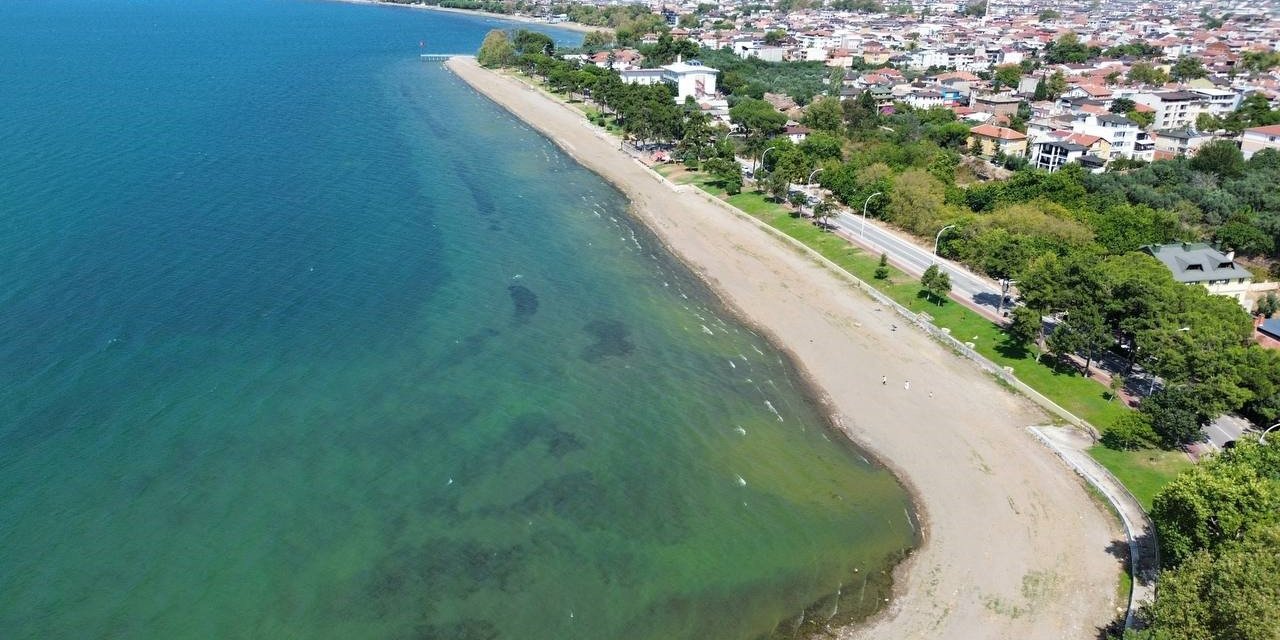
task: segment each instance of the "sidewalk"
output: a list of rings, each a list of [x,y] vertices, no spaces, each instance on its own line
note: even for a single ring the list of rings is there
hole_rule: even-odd
[[[1129,571],[1134,580],[1124,624],[1126,628],[1132,627],[1136,610],[1154,600],[1159,563],[1158,546],[1153,523],[1137,500],[1118,480],[1086,452],[1093,443],[1091,439],[1070,429],[1055,427],[1034,427],[1027,427],[1032,434],[1068,464],[1078,474],[1104,495],[1120,517],[1128,541]]]

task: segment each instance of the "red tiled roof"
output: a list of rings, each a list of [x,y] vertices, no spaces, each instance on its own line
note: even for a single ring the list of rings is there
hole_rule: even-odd
[[[1025,134],[1009,128],[995,126],[987,124],[981,124],[969,130],[973,134],[1000,140],[1020,140],[1028,138]]]
[[[1269,126],[1263,126],[1244,129],[1244,132],[1249,133],[1256,133],[1271,136],[1280,136],[1280,125],[1271,125]]]

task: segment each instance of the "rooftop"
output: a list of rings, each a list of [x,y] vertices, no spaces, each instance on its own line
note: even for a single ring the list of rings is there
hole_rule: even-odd
[[[1171,272],[1176,281],[1186,283],[1199,283],[1217,280],[1226,280],[1243,278],[1252,280],[1252,274],[1247,270],[1237,265],[1232,255],[1223,253],[1206,243],[1176,243],[1163,245],[1147,245],[1141,249],[1162,262]]]

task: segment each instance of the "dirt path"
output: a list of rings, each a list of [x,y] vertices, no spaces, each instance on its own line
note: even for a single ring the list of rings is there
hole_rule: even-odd
[[[626,191],[636,215],[738,312],[790,353],[827,400],[832,413],[850,437],[881,458],[913,492],[921,512],[925,543],[898,571],[898,594],[884,613],[868,623],[841,631],[845,638],[1009,638],[1032,639],[1090,638],[1116,614],[1115,590],[1121,564],[1108,548],[1126,548],[1122,532],[1087,494],[1081,481],[1023,428],[1043,421],[1043,414],[878,305],[813,256],[779,239],[756,222],[691,187],[677,188],[619,151],[617,143],[572,110],[513,79],[479,68],[472,59],[455,58],[447,66],[481,92],[549,136],[576,159]]]

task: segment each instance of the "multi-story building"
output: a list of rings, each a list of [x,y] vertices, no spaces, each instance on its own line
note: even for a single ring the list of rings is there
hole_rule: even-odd
[[[1154,111],[1155,118],[1152,126],[1156,129],[1168,130],[1173,129],[1184,129],[1194,126],[1197,116],[1205,109],[1205,99],[1198,94],[1188,91],[1167,91],[1152,93],[1138,93],[1133,95],[1133,101],[1150,106]]]
[[[1280,151],[1280,125],[1267,126],[1248,128],[1243,131],[1241,139],[1241,149],[1245,158],[1250,158],[1255,154],[1265,149],[1274,149]]]
[[[1189,91],[1202,97],[1204,104],[1204,112],[1220,118],[1224,118],[1236,109],[1242,100],[1239,93],[1228,89],[1210,88],[1193,88]]]
[[[1160,130],[1152,133],[1156,154],[1161,157],[1190,156],[1195,154],[1199,147],[1213,139],[1211,135],[1196,132],[1190,129],[1177,129],[1173,130]]]
[[[1109,160],[1119,157],[1148,161],[1152,161],[1155,147],[1154,142],[1136,123],[1124,116],[1116,114],[1084,114],[1076,116],[1070,127],[1073,132],[1101,138],[1108,142],[1107,156],[1102,159]]]

